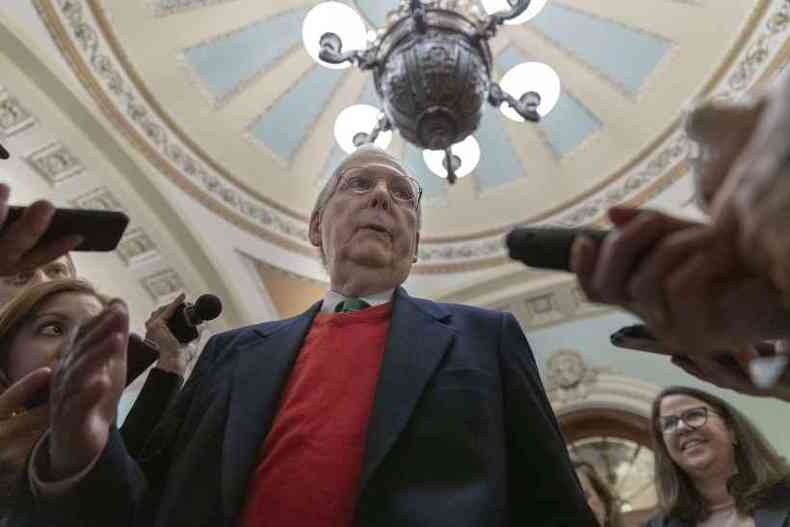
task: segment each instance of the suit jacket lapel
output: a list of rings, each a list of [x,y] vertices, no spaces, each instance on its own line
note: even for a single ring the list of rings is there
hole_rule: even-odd
[[[320,302],[311,307],[308,311],[288,322],[267,332],[263,329],[254,330],[262,338],[239,350],[233,376],[227,422],[225,428],[226,434],[223,445],[223,459],[221,476],[226,519],[229,525],[236,521],[243,505],[249,478],[256,464],[260,449],[276,413],[281,392],[284,387],[304,339],[320,306]]]
[[[785,502],[762,508],[755,511],[754,515],[755,527],[783,527],[790,514],[790,504]]]
[[[368,423],[366,445],[358,494],[363,492],[373,474],[395,442],[411,415],[415,405],[427,383],[454,339],[454,331],[441,322],[451,316],[437,304],[427,303],[418,304],[399,287],[393,299],[393,309],[386,349],[382,363],[371,415]]]

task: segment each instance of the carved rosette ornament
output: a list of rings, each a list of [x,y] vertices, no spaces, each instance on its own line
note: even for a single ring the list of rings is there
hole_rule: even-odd
[[[581,354],[574,350],[565,349],[557,351],[550,355],[546,361],[546,390],[552,400],[563,402],[577,401],[586,399],[592,386],[596,383],[598,375],[602,370],[591,368],[586,364]]]
[[[373,70],[377,92],[383,102],[385,116],[365,138],[367,142],[374,142],[382,131],[396,128],[407,141],[423,149],[444,151],[448,183],[456,182],[457,157],[452,154],[451,146],[465,139],[476,130],[480,123],[483,104],[486,100],[497,108],[505,102],[527,120],[537,122],[540,118],[536,110],[540,100],[533,91],[517,100],[502,90],[491,78],[492,57],[488,40],[494,36],[499,25],[522,14],[529,6],[531,0],[510,0],[511,10],[485,17],[479,16],[466,0],[403,0],[399,8],[388,15],[390,23],[368,50],[343,52],[341,39],[335,33],[325,33],[320,40],[321,50],[319,54],[321,60],[334,64],[349,62],[365,70]]]

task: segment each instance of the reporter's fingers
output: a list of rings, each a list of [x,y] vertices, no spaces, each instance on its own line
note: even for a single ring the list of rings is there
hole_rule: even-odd
[[[692,255],[703,249],[711,243],[712,231],[699,227],[684,230],[670,235],[658,243],[655,249],[651,253],[650,258],[646,258],[627,285],[628,294],[634,301],[654,309],[666,313],[668,309],[664,292],[665,280],[673,270]]]
[[[594,302],[598,301],[595,292],[592,288],[592,281],[598,256],[598,244],[590,238],[582,235],[575,239],[571,249],[571,260],[570,265],[571,271],[576,275],[580,287],[590,301]]]
[[[681,356],[673,356],[670,361],[671,363],[680,368],[690,375],[704,381],[708,381],[703,377],[702,371],[698,368],[693,360],[687,357]]]
[[[643,211],[636,208],[617,206],[613,206],[607,212],[607,216],[614,225],[619,227],[625,225],[640,215]]]
[[[745,372],[739,370],[720,363],[715,358],[700,358],[697,362],[698,367],[702,371],[704,376],[713,384],[722,388],[732,389],[744,393],[757,393],[756,389]]]
[[[5,418],[13,412],[17,410],[36,395],[38,391],[43,389],[49,384],[52,371],[50,367],[45,367],[34,370],[12,385],[4,392],[0,396],[0,418]]]
[[[677,229],[677,223],[673,221],[666,215],[653,211],[644,211],[637,217],[624,226],[609,234],[602,243],[591,286],[599,297],[609,304],[623,304],[630,301],[627,292],[627,284],[641,257],[669,232]]]
[[[164,311],[160,314],[159,318],[164,320],[168,320],[174,315],[176,311],[186,298],[185,294],[181,292],[170,304],[166,305]]]
[[[14,222],[8,225],[0,239],[0,244],[3,249],[3,258],[10,262],[17,262],[22,256],[36,245],[49,226],[55,211],[55,206],[46,201],[37,201],[26,208],[22,215]],[[28,269],[24,268],[15,270],[3,270],[9,274]]]
[[[78,360],[79,356],[89,350],[91,346],[107,337],[107,335],[113,332],[122,332],[126,334],[128,339],[128,329],[129,325],[128,314],[128,309],[125,303],[119,299],[115,299],[98,315],[82,326],[80,327],[66,356],[66,363],[72,362]]]
[[[76,398],[84,404],[94,404],[95,399],[108,392],[113,388],[113,382],[122,382],[125,378],[125,355],[128,338],[122,333],[115,332],[108,335],[100,342],[95,343],[74,362],[64,374],[59,396],[62,402]],[[113,379],[115,369],[119,370],[116,376],[121,380]]]
[[[701,353],[717,347],[718,343],[715,339],[720,339],[721,335],[712,334],[711,328],[716,326],[709,306],[711,285],[716,275],[716,271],[711,265],[706,256],[697,254],[671,273],[666,280],[666,302],[674,307],[667,314],[666,324],[668,336],[671,342],[677,339],[678,343],[697,349]]]
[[[716,103],[703,106],[691,113],[686,124],[686,129],[692,139],[698,142],[707,154],[695,176],[697,191],[705,205],[710,205],[721,188],[736,160],[748,143],[762,115],[765,105],[765,99],[760,99],[751,106],[724,106]]]

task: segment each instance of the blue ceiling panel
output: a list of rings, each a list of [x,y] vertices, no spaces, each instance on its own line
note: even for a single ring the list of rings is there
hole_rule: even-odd
[[[262,116],[250,129],[251,134],[283,159],[291,160],[305,138],[312,133],[311,127],[325,109],[346,71],[331,69],[316,65],[303,77]]]
[[[636,93],[649,74],[653,71],[672,45],[670,41],[627,26],[551,2],[528,24],[539,30],[556,44],[566,49],[609,79],[629,92]]]
[[[480,191],[488,190],[510,182],[524,176],[524,170],[503,126],[499,112],[493,108],[485,108],[479,129],[475,136],[481,147],[481,160],[475,171]]]
[[[543,118],[540,124],[552,148],[559,157],[563,157],[579,146],[582,142],[601,128],[602,123],[591,111],[575,98],[563,92],[557,104],[551,112]]]
[[[602,124],[595,114],[576,98],[569,94],[563,84],[560,98],[552,111],[544,117],[539,125],[544,133],[552,149],[558,157],[563,157],[579,146],[582,142],[601,128]],[[516,65],[528,60],[521,50],[509,45],[496,59],[496,64],[501,71],[505,71]]]
[[[215,97],[223,98],[244,82],[267,70],[290,49],[301,43],[301,26],[307,9],[294,9],[265,20],[261,21],[195,46],[184,51],[185,59],[194,69]]]
[[[397,8],[399,4],[399,2],[395,0],[357,0],[356,3],[359,9],[369,21],[377,27],[383,27],[386,22],[386,14]]]
[[[496,58],[496,64],[501,70],[501,74],[505,73],[513,67],[528,60],[521,51],[513,46],[507,46]]]

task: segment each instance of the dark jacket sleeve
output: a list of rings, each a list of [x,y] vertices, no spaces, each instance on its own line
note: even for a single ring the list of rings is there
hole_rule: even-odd
[[[597,527],[597,521],[588,507],[568,455],[566,445],[540,379],[535,360],[526,338],[512,315],[504,313],[503,318],[499,353],[503,380],[508,460],[508,499],[510,511],[510,526],[533,525],[535,518],[541,518],[541,527]]]
[[[216,356],[215,336],[207,344],[190,378],[149,439],[146,457],[138,462],[131,457],[118,430],[114,426],[110,431],[108,443],[90,473],[66,494],[56,498],[36,497],[32,495],[28,480],[20,487],[21,497],[7,525],[31,527],[77,527],[107,525],[118,527],[152,524],[148,520],[154,517],[173,454],[172,445],[189,411],[192,400],[205,376],[209,375]]]
[[[126,418],[120,431],[128,453],[134,458],[139,458],[146,442],[180,389],[183,383],[183,378],[175,373],[153,368],[150,372],[139,394]]]

